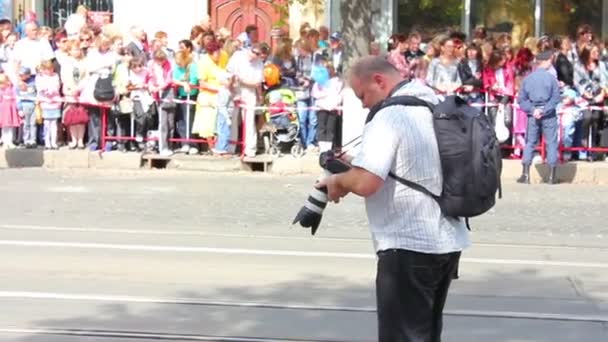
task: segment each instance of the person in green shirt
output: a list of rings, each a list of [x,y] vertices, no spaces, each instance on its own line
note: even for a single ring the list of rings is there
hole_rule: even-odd
[[[179,103],[176,118],[176,129],[181,140],[191,138],[191,134],[195,112],[195,101],[199,91],[198,87],[199,79],[197,66],[193,59],[192,53],[187,50],[183,50],[176,53],[175,65],[173,71],[173,81],[177,89],[177,99],[180,100],[192,101],[192,103]],[[185,153],[194,154],[198,154],[198,149],[190,146],[193,145],[187,142],[183,142],[181,152]]]

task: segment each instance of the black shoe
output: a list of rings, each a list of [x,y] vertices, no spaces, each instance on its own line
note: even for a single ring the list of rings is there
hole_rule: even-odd
[[[559,181],[557,175],[557,169],[556,167],[552,167],[550,173],[549,179],[548,179],[547,183],[552,185],[559,184]]]
[[[530,184],[530,172],[529,174],[530,169],[530,165],[523,165],[522,175],[517,180],[518,183],[525,184]]]

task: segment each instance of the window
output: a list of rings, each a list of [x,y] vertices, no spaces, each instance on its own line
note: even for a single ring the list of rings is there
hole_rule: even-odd
[[[398,31],[407,35],[411,30],[416,30],[420,32],[424,41],[428,41],[438,34],[443,33],[450,29],[459,30],[463,11],[463,0],[397,0],[397,15]]]
[[[502,33],[511,34],[513,45],[521,45],[527,37],[534,36],[534,18],[535,0],[515,0],[507,1],[485,0],[472,0],[471,3],[472,8],[471,13],[471,27],[474,28],[479,25],[485,26],[489,36],[496,36]]]
[[[93,12],[113,12],[113,0],[44,0],[44,6],[45,10],[44,15],[44,20],[45,24],[53,28],[62,27],[69,16],[74,13],[77,7],[82,4],[86,6]]]

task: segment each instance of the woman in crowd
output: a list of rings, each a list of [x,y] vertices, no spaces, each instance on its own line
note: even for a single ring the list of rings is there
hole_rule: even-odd
[[[213,150],[217,123],[217,104],[218,100],[217,95],[221,85],[221,81],[225,74],[226,70],[219,65],[220,57],[220,47],[218,42],[212,41],[205,46],[206,54],[202,56],[198,68],[199,83],[201,87],[197,101],[198,105],[193,125],[193,133],[198,135],[202,138],[207,140],[208,147]]]
[[[562,36],[564,37],[559,37],[554,40],[554,49],[559,51],[555,60],[554,65],[557,72],[557,76],[561,87],[565,87],[574,88],[574,67],[568,58],[568,54],[572,51],[572,44],[570,40],[567,36]]]
[[[312,85],[310,77],[313,63],[313,51],[308,42],[303,40],[298,44],[296,44],[297,53],[296,54],[296,69],[298,86],[294,88],[296,93],[296,97],[297,101],[296,106],[300,123],[300,137],[303,147],[309,151],[313,151],[316,148],[315,143],[317,127],[317,116],[315,111],[311,108],[314,104],[310,92]]]
[[[483,71],[483,81],[484,89],[487,94],[490,101],[498,103],[498,107],[493,107],[488,110],[490,117],[490,121],[492,125],[503,124],[509,128],[512,124],[512,103],[515,93],[515,75],[513,65],[507,62],[504,52],[500,50],[494,50],[486,66]],[[500,110],[504,115],[504,121],[500,123],[495,122]]]
[[[181,101],[194,101],[198,94],[198,86],[199,80],[197,66],[194,60],[194,55],[187,49],[179,51],[176,55],[176,64],[173,70],[173,82],[177,87],[177,98]],[[179,103],[176,118],[176,128],[181,139],[185,139],[191,137],[193,123],[196,106],[190,103]],[[189,142],[182,142],[181,153],[198,154],[199,150],[193,146],[192,149]]]
[[[483,69],[482,53],[480,48],[475,45],[469,45],[465,51],[465,57],[460,62],[458,66],[458,72],[463,85],[463,93],[466,97],[469,103],[478,103],[483,102],[483,97],[480,91],[483,87],[482,73]]]
[[[297,66],[296,61],[293,55],[293,51],[292,40],[289,38],[282,38],[279,42],[274,55],[270,59],[271,63],[276,65],[280,68],[281,76],[286,86],[292,87],[296,86]]]
[[[397,34],[392,37],[394,49],[389,52],[387,59],[399,72],[401,76],[405,79],[410,79],[410,73],[409,66],[405,57],[405,54],[408,49],[408,43],[407,36],[403,34]]]
[[[437,92],[437,93],[445,95],[454,93],[462,84],[458,71],[458,61],[454,54],[454,43],[452,39],[446,37],[439,42],[441,52],[439,57],[434,59],[431,61],[427,75],[427,84]]]
[[[76,40],[71,40],[66,43],[69,55],[66,59],[61,68],[61,80],[63,84],[63,95],[68,98],[76,100],[78,99],[87,82],[86,78],[87,74],[84,56],[80,47],[80,42]],[[84,140],[86,125],[88,122],[88,114],[86,110],[83,106],[75,104],[67,104],[64,108],[63,124],[68,128],[71,141],[68,146],[71,150],[76,148],[85,149]]]
[[[605,95],[605,90],[607,83],[606,74],[603,69],[606,66],[600,62],[600,51],[598,45],[592,44],[582,49],[579,60],[575,65],[574,70],[574,85],[579,93],[591,106],[603,106]],[[597,146],[599,142],[596,137],[603,123],[604,113],[602,110],[586,110],[583,117],[582,138],[582,145],[585,147]],[[593,157],[583,152],[578,154],[580,159],[593,159]]]
[[[86,58],[88,77],[87,85],[83,93],[83,98],[86,102],[94,104],[103,104],[95,96],[95,90],[99,88],[102,83],[98,81],[102,78],[112,77],[115,67],[115,55],[111,49],[112,45],[112,41],[109,37],[101,35],[97,40],[93,49],[89,51]],[[88,141],[89,148],[93,151],[104,147],[100,146],[101,140],[101,112],[100,107],[93,106],[89,106]]]

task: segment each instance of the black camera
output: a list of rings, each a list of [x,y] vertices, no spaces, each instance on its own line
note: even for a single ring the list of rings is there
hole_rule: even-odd
[[[583,88],[584,93],[591,93],[593,97],[595,97],[599,95],[602,91],[602,87],[600,85],[599,80],[590,80],[584,79],[580,81],[580,84]]]
[[[326,187],[319,188],[314,187],[307,199],[305,203],[296,216],[292,224],[300,223],[301,226],[305,228],[311,228],[311,234],[315,235],[321,221],[324,209],[326,208],[328,202],[327,189]],[[342,173],[348,171],[351,167],[338,158],[333,151],[322,152],[319,158],[319,164],[324,171],[317,180],[318,182],[333,174]]]

